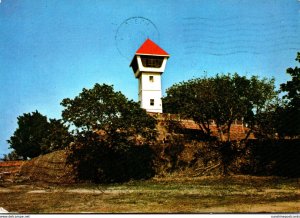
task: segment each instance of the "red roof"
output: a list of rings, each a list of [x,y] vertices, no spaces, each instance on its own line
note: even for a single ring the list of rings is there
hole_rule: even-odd
[[[152,41],[148,38],[136,52],[136,55],[154,55],[165,56],[169,56],[169,54]]]

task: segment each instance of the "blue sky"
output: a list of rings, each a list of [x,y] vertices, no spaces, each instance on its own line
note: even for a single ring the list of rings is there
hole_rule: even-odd
[[[162,80],[163,92],[174,83],[205,75],[212,76],[218,73],[237,72],[242,75],[258,75],[262,77],[275,77],[277,85],[290,79],[285,72],[286,68],[296,66],[295,57],[300,48],[300,0],[152,0],[51,0],[0,0],[0,157],[9,151],[7,141],[17,127],[17,116],[37,110],[50,118],[60,118],[62,109],[60,103],[63,98],[76,96],[84,88],[91,88],[96,83],[104,83],[113,84],[116,90],[121,91],[130,99],[137,100],[137,82],[129,66],[133,54],[148,36],[171,55]]]

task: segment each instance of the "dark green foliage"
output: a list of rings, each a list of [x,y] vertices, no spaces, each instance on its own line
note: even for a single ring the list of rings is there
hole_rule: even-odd
[[[271,175],[291,177],[300,177],[300,158],[299,160],[300,152],[300,140],[296,139],[292,140],[288,140],[284,139],[280,140],[267,140],[249,140],[247,143],[247,151],[245,157],[246,161],[240,166],[241,170],[241,173],[247,174],[258,175]]]
[[[49,153],[58,150],[65,148],[73,141],[73,137],[72,136],[69,132],[67,127],[63,124],[61,120],[51,119],[48,123],[47,137],[43,138],[42,143],[41,149],[43,154]]]
[[[286,125],[284,119],[286,119],[287,114],[286,113],[283,102],[275,102],[272,104],[268,105],[265,110],[256,115],[256,120],[255,127],[256,131],[254,132],[256,138],[261,139],[265,138],[266,139],[275,139],[279,137],[281,138],[283,137],[282,132],[286,127]]]
[[[234,148],[234,146],[233,142],[224,142],[216,141],[215,144],[216,144],[215,146],[218,150],[219,157],[222,168],[222,172],[221,170],[222,175],[227,175],[229,174],[228,169],[229,167],[236,157],[237,156],[236,151]]]
[[[255,130],[255,136],[260,139],[264,138],[269,139],[283,138],[287,137],[291,138],[295,138],[299,137],[300,133],[300,68],[296,67],[294,68],[288,68],[286,72],[292,76],[291,80],[284,83],[280,85],[281,92],[285,93],[282,99],[276,98],[275,97],[274,101],[267,104],[265,108],[258,113],[256,115],[253,120],[255,122],[249,122],[250,126]],[[300,61],[300,52],[295,60]]]
[[[68,145],[71,139],[71,137],[68,132],[68,128],[63,125],[59,120],[52,119],[48,123],[47,117],[42,115],[37,111],[30,113],[25,113],[21,116],[18,117],[18,127],[8,141],[10,148],[14,149],[16,155],[24,157],[22,159],[32,158],[55,150],[60,149]]]
[[[87,180],[99,183],[124,182],[133,179],[146,179],[154,176],[153,157],[153,152],[148,145],[138,146],[131,144],[126,140],[122,142],[118,141],[112,146],[110,141],[104,140],[93,140],[99,136],[90,136],[90,138],[85,135],[85,137],[75,142],[69,149],[69,160],[74,166],[78,174],[78,180]]]
[[[286,98],[290,100],[290,105],[294,107],[299,107],[300,105],[300,68],[296,67],[293,69],[294,68],[289,68],[287,69],[287,73],[292,77],[291,81],[281,84],[281,90],[288,93],[285,96]],[[300,53],[298,52],[296,60],[299,62],[300,62]]]
[[[43,139],[47,137],[48,133],[48,126],[47,117],[42,115],[37,111],[34,112],[25,114],[18,117],[18,127],[14,133],[8,141],[10,148],[14,149],[18,155],[22,156],[23,159],[32,158],[38,156],[43,152],[41,148]]]
[[[75,140],[69,151],[69,162],[73,164],[77,171],[80,179],[90,180],[97,182],[120,182],[135,179],[148,178],[153,175],[152,152],[149,146],[156,138],[156,120],[147,114],[145,110],[140,108],[138,103],[129,100],[120,92],[115,92],[112,86],[95,84],[92,89],[83,89],[81,93],[73,99],[64,99],[61,103],[65,108],[62,113],[64,121],[74,125]]]
[[[120,92],[115,92],[112,86],[104,84],[103,85],[95,84],[94,89],[83,89],[81,93],[73,99],[66,98],[62,101],[61,105],[65,107],[62,113],[62,116],[65,122],[72,124],[76,127],[75,131],[79,134],[100,129],[106,133],[108,137],[114,136],[114,134],[129,136],[140,135],[148,140],[154,139],[156,133],[154,130],[156,122],[153,118],[147,115],[146,111],[140,108],[138,103],[128,99]]]
[[[179,157],[183,151],[185,146],[184,145],[186,141],[185,140],[182,136],[178,135],[174,135],[167,137],[167,138],[164,143],[163,148],[164,146],[164,156],[168,158],[170,162],[170,168],[166,171],[171,172],[172,172],[181,167],[182,167],[182,165],[179,160]]]
[[[281,84],[281,90],[287,94],[283,97],[288,100],[287,104],[283,109],[283,113],[284,113],[282,117],[281,123],[283,123],[285,127],[284,129],[280,129],[280,133],[284,135],[292,136],[292,137],[300,135],[300,68],[296,67],[294,69],[292,68],[288,68],[286,72],[292,77],[290,81],[288,81],[285,83]],[[300,61],[300,53],[298,53],[296,59],[299,63]]]

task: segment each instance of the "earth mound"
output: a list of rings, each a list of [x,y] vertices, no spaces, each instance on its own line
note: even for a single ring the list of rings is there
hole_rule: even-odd
[[[37,157],[25,162],[21,167],[18,177],[18,180],[24,181],[37,182],[51,183],[62,184],[69,184],[75,182],[75,173],[71,165],[67,164],[67,153],[63,150],[59,150],[61,151],[56,151],[48,154]]]

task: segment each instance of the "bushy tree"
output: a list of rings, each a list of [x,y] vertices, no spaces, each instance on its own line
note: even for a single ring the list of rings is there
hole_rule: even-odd
[[[164,112],[171,113],[179,113],[184,117],[193,119],[203,131],[210,135],[210,124],[212,120],[216,123],[220,136],[221,141],[230,141],[230,132],[232,124],[236,120],[243,120],[249,124],[252,128],[256,127],[258,115],[266,110],[267,105],[271,103],[276,95],[274,83],[274,80],[260,79],[256,76],[253,76],[249,79],[244,76],[240,76],[237,74],[229,74],[225,75],[216,75],[215,77],[207,78],[198,78],[176,84],[171,87],[166,91],[167,95],[163,100],[164,108]],[[225,138],[225,133],[227,133],[227,138]]]
[[[282,136],[277,132],[284,127],[281,122],[282,118],[283,115],[284,117],[284,112],[282,109],[282,104],[279,102],[274,102],[274,104],[270,104],[265,110],[257,114],[256,117],[255,122],[253,122],[254,126],[256,130],[256,137],[260,139],[275,139],[279,136],[280,137]]]
[[[140,108],[138,103],[129,100],[120,92],[114,91],[113,86],[96,84],[92,89],[83,89],[81,93],[73,99],[66,98],[62,101],[61,105],[65,107],[62,113],[63,120],[73,126],[75,139],[73,145],[70,147],[69,160],[78,171],[78,178],[92,180],[96,182],[118,182],[125,181],[132,178],[134,179],[147,178],[153,175],[152,156],[152,152],[149,146],[156,138],[156,120],[147,114],[145,110]]]
[[[287,104],[284,108],[283,110],[282,123],[284,123],[285,128],[280,131],[281,134],[290,136],[294,137],[300,135],[300,70],[299,66],[294,68],[289,68],[285,71],[292,77],[290,81],[288,81],[285,83],[281,84],[281,91],[287,93],[282,97],[287,100]],[[298,52],[297,56],[296,61],[300,62],[300,53]]]
[[[47,117],[43,115],[37,111],[30,113],[25,113],[17,118],[18,120],[18,127],[10,138],[7,142],[10,144],[10,148],[14,149],[15,154],[18,156],[22,156],[24,160],[38,156],[42,154],[48,153],[55,150],[60,149],[68,145],[71,141],[71,137],[68,132],[68,128],[63,125],[59,120],[52,119],[48,123]],[[60,132],[60,134],[56,133]]]
[[[48,131],[48,126],[47,117],[42,115],[37,111],[30,113],[25,113],[17,118],[18,120],[18,127],[8,141],[10,148],[14,149],[18,155],[23,157],[23,159],[32,158],[38,156],[43,152],[41,148],[43,139],[47,137]]]
[[[281,92],[285,93],[282,98],[277,97],[275,101],[268,105],[261,111],[256,116],[255,122],[250,122],[251,126],[256,127],[257,131],[257,137],[267,138],[271,139],[290,137],[298,137],[300,134],[300,68],[296,67],[294,68],[287,68],[286,73],[291,75],[291,80],[286,82],[280,85]],[[300,62],[300,53],[298,53],[296,60]]]
[[[42,143],[41,149],[43,154],[66,148],[73,140],[73,136],[69,133],[69,128],[62,123],[62,120],[53,119],[49,119],[47,133],[47,137],[43,138]]]

